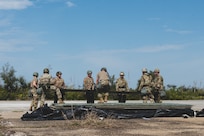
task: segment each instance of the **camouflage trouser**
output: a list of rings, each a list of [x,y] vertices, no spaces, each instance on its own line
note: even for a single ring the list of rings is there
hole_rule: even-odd
[[[107,92],[105,93],[98,93],[98,98],[102,98],[106,96],[109,96],[109,93]]]
[[[37,109],[38,105],[38,100],[37,89],[33,88],[32,90],[31,88],[32,97],[31,106],[30,104],[31,109],[34,108],[34,110]]]
[[[62,99],[62,94],[59,88],[56,88],[56,92],[58,100],[61,99]]]
[[[41,88],[40,101],[40,107],[43,107],[45,103],[46,93],[44,92],[49,91],[50,87],[51,86],[45,85],[43,85],[39,88]]]
[[[161,95],[160,90],[156,89],[153,90],[154,99],[155,103],[161,103]]]
[[[147,103],[148,100],[151,100],[149,101],[153,103],[154,101],[154,95],[153,95],[150,87],[143,87],[141,91],[142,95],[143,102],[146,103]]]
[[[94,103],[94,90],[86,90],[86,95],[87,103]]]
[[[127,91],[126,88],[122,87],[123,88],[119,87],[116,91],[118,91],[117,96],[118,94],[118,102],[121,103],[125,103],[126,101],[126,94],[123,92]]]
[[[109,84],[104,84],[98,83],[101,85],[99,86],[101,87],[97,88],[98,92],[98,98],[100,99],[101,103],[102,101],[107,102],[109,94],[108,91],[109,93],[110,88]]]
[[[99,103],[107,102],[108,100],[109,93],[107,92],[103,92],[105,93],[98,93]]]
[[[45,103],[45,94],[43,89],[41,96],[40,97],[40,107],[43,107]]]
[[[121,92],[119,92],[118,95],[118,102],[121,103],[125,103],[126,101],[126,94],[125,94]]]

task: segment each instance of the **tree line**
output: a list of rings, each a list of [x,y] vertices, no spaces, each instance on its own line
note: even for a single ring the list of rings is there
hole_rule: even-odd
[[[28,92],[30,88],[30,82],[27,82],[23,76],[16,77],[16,71],[13,66],[12,66],[8,63],[6,63],[2,68],[0,72],[0,100],[28,100],[30,99],[28,93]],[[166,95],[162,98],[168,100],[189,100],[204,99],[204,91],[202,88],[192,87],[181,86],[177,87],[176,85],[167,85],[165,88]],[[84,100],[85,98],[85,93],[71,92],[67,92],[69,93],[65,93],[64,98],[67,100]],[[136,95],[127,95],[127,99],[130,100],[140,100],[141,98],[139,94],[139,93]],[[51,91],[46,92],[46,98],[52,100],[54,97],[54,90],[49,90]],[[115,90],[115,75],[112,75],[110,79],[111,85],[111,90]],[[111,95],[109,99],[116,100],[118,96],[114,95]],[[130,91],[137,91],[137,89],[134,89],[130,88]],[[150,75],[152,71],[152,75],[153,74],[152,70],[151,72],[150,70]],[[97,93],[96,95],[96,100],[97,98]],[[138,82],[139,84],[139,79]]]

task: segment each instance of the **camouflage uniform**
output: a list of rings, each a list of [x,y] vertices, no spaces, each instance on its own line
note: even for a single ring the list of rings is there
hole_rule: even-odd
[[[163,77],[160,75],[159,74],[160,70],[159,72],[159,69],[155,69],[154,72],[155,75],[154,76],[152,83],[152,90],[154,91],[152,91],[154,95],[154,101],[157,103],[161,103],[161,98],[160,94],[161,96],[161,92],[163,89]]]
[[[97,88],[99,92],[98,95],[99,99],[99,103],[107,102],[109,94],[110,93],[108,93],[110,89],[109,80],[109,75],[106,68],[102,68],[100,72],[97,74],[97,78],[96,82]]]
[[[149,101],[153,103],[154,101],[154,97],[151,90],[151,86],[152,76],[147,73],[147,70],[143,69],[143,74],[140,79],[140,83],[138,89],[140,92],[141,90],[143,101],[143,103],[147,103],[147,100],[151,100]]]
[[[30,107],[30,109],[28,110],[33,111],[31,110],[36,110],[38,106],[38,96],[37,92],[38,84],[38,73],[35,72],[33,75],[33,79],[30,84],[31,89],[32,99]]]
[[[49,73],[49,72],[48,68],[46,71],[44,68],[44,74],[40,77],[39,82],[39,86],[42,92],[41,91],[40,98],[40,107],[43,107],[45,102],[45,92],[49,90],[50,86],[50,81],[52,77]]]
[[[59,104],[64,104],[61,90],[63,88],[65,88],[64,78],[63,80],[61,77],[62,74],[59,70],[56,74],[57,78],[56,76],[52,82],[53,85],[54,83],[54,87],[53,88],[56,92],[57,97]]]
[[[83,83],[84,90],[86,90],[86,93],[87,103],[94,103],[94,92],[95,88],[94,83],[94,79],[91,77],[92,71],[87,71],[87,74],[88,76],[84,78]]]
[[[126,94],[125,94],[121,92],[128,91],[129,91],[128,84],[124,77],[124,73],[122,71],[120,74],[120,78],[117,79],[116,84],[116,91],[120,92],[119,94],[118,92],[118,97],[119,103],[125,103],[126,101]]]

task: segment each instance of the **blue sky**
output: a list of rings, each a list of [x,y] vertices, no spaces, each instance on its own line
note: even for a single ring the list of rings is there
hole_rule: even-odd
[[[171,84],[179,86],[183,85],[188,86],[204,87],[204,13],[204,0],[107,0],[0,0],[0,68],[7,63],[14,67],[17,76],[24,76],[27,81],[32,80],[32,73],[36,71],[41,75],[45,67],[50,67],[50,73],[54,76],[57,71],[62,71],[66,84],[70,85],[74,84],[76,88],[82,85],[87,70],[92,70],[94,79],[96,80],[96,74],[100,71],[101,67],[106,67],[110,75],[115,75],[117,79],[121,71],[125,72],[125,76],[131,88],[136,88],[137,82],[141,75],[141,69],[145,67],[149,70],[153,70],[159,68],[164,79],[165,85]]]

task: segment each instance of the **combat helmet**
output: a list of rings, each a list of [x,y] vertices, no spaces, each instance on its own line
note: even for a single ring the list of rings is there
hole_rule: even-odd
[[[34,72],[33,75],[34,76],[38,77],[38,73],[36,72]]]
[[[147,68],[143,68],[142,71],[143,72],[147,72]]]
[[[63,74],[61,73],[63,72],[59,71],[57,73],[56,71],[56,76],[61,75]]]
[[[44,68],[43,73],[48,73],[49,75],[49,69],[48,68]]]
[[[120,72],[120,76],[124,76],[125,75],[124,72]]]
[[[155,73],[159,73],[160,71],[157,67],[154,71]]]
[[[92,74],[92,72],[93,71],[89,70],[88,69],[87,74]]]
[[[106,73],[107,71],[106,67],[102,67],[101,70],[102,72],[104,70]]]

